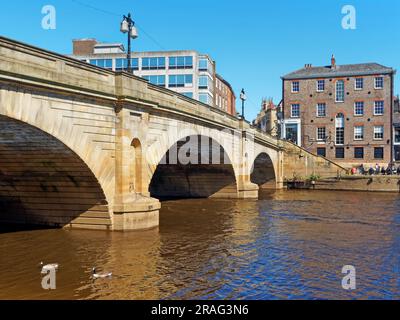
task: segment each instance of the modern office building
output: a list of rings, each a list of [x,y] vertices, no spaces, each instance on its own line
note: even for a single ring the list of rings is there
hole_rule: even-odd
[[[191,50],[185,51],[182,50],[178,51],[138,52],[132,52],[131,61],[132,70],[135,75],[143,78],[155,85],[167,88],[191,98],[198,100],[213,107],[219,108],[233,115],[235,111],[231,106],[228,97],[234,90],[227,91],[225,102],[221,103],[217,103],[216,94],[216,84],[217,79],[215,63],[208,55],[202,54]],[[119,43],[100,43],[93,39],[82,39],[73,41],[73,53],[72,57],[100,67],[115,71],[126,71],[128,67],[127,56],[124,46]],[[224,79],[224,84],[228,83]]]
[[[282,77],[283,83],[283,137],[303,147],[311,152],[343,164],[349,167],[356,165],[381,163],[386,165],[394,159],[392,144],[392,114],[394,97],[393,92],[395,70],[376,63],[372,63],[348,65],[336,65],[336,59],[332,56],[331,65],[322,67],[314,67],[310,65]]]

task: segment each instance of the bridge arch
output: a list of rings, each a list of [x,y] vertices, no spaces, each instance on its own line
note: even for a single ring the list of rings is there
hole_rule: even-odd
[[[63,218],[53,212],[54,220],[48,216],[43,220],[38,211],[34,210],[32,222],[42,224],[57,226],[65,226],[72,222],[77,227],[88,228],[107,229],[111,228],[110,208],[113,202],[114,192],[114,179],[115,161],[112,157],[112,152],[104,150],[100,144],[93,143],[95,139],[87,128],[91,125],[90,121],[95,123],[95,116],[87,116],[94,108],[85,100],[75,102],[71,96],[67,99],[54,93],[43,92],[39,90],[20,89],[16,86],[4,86],[0,84],[0,115],[3,127],[13,127],[22,132],[26,132],[24,143],[27,147],[34,142],[37,153],[41,155],[41,148],[46,149],[46,145],[28,139],[29,135],[41,138],[55,148],[56,153],[47,148],[48,155],[68,154],[72,167],[76,167],[77,171],[71,173],[67,170],[63,170],[61,163],[56,163],[54,168],[47,168],[42,173],[51,177],[53,172],[62,172],[73,183],[79,180],[79,173],[88,178],[93,185],[89,187],[94,189],[93,198],[88,193],[85,205],[79,206],[69,206],[71,214],[67,214],[65,209]],[[43,166],[50,165],[55,160],[47,161],[44,157],[40,157]],[[103,111],[111,123],[113,119],[108,116],[115,112],[110,107],[110,111]],[[85,182],[73,190],[84,196],[82,188]],[[0,141],[0,146],[4,151],[6,141]],[[59,204],[63,200],[60,193],[60,197],[55,196]],[[2,180],[7,179],[7,175],[3,171]],[[10,141],[19,135],[14,132]],[[20,201],[19,207],[24,207],[24,201]],[[84,122],[88,122],[88,126],[80,125]],[[43,187],[45,192],[47,187],[45,182]],[[48,208],[56,208],[56,204]],[[26,166],[30,165],[28,160]],[[36,174],[34,169],[32,174]],[[54,185],[49,186],[54,189]],[[39,207],[35,205],[31,207]]]
[[[277,177],[275,165],[273,160],[269,154],[265,151],[259,153],[254,159],[250,175],[250,181],[255,184],[259,186],[260,189],[277,189]]]
[[[227,198],[237,198],[238,192],[237,177],[235,173],[235,168],[228,154],[222,145],[217,141],[209,136],[195,134],[178,140],[165,151],[158,164],[153,168],[149,185],[149,192],[152,197],[160,199],[171,198],[208,198],[212,197]]]
[[[111,229],[111,221],[106,197],[98,181],[86,164],[71,150],[58,140],[44,132],[23,122],[0,115],[0,223],[25,224],[59,227],[71,226],[84,228],[96,226],[105,229]]]

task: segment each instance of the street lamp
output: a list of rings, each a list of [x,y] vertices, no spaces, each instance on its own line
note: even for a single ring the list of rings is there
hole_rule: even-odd
[[[127,33],[128,35],[128,48],[127,59],[128,63],[127,70],[130,74],[132,72],[131,63],[131,38],[135,40],[138,36],[138,33],[134,22],[131,17],[131,15],[129,12],[128,16],[123,15],[123,20],[121,23],[121,27],[120,29],[122,33]]]
[[[240,95],[240,99],[242,100],[242,117],[243,121],[245,119],[244,112],[245,102],[247,99],[245,92],[245,91],[243,88]]]

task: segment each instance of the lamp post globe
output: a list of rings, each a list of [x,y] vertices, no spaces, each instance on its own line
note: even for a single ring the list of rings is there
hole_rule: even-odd
[[[123,15],[123,21],[121,22],[120,31],[123,33],[128,35],[127,65],[127,69],[128,73],[132,73],[131,62],[131,39],[136,39],[138,36],[138,32],[134,22],[131,17],[131,16],[130,12],[127,16]]]
[[[121,23],[121,26],[120,31],[125,34],[126,33],[130,32],[129,31],[129,25],[127,21],[127,20],[124,19]]]

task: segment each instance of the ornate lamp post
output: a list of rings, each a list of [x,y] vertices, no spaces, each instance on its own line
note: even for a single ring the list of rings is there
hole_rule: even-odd
[[[127,71],[132,74],[131,59],[131,39],[135,39],[138,37],[138,33],[134,22],[131,17],[131,15],[129,12],[128,16],[123,15],[123,20],[121,23],[121,29],[120,29],[122,33],[127,33],[128,35],[128,45],[127,62],[128,60]]]
[[[247,99],[247,95],[246,97],[245,91],[243,88],[240,95],[240,99],[242,100],[242,119],[245,120],[244,111],[245,106],[245,102]]]

